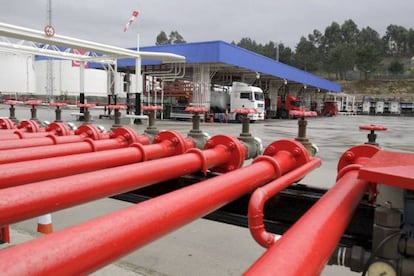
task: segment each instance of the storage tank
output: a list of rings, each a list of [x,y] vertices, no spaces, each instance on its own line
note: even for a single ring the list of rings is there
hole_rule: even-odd
[[[18,54],[12,53],[0,52],[0,91],[2,95],[13,94],[17,93],[20,94],[30,94],[35,93],[36,83],[36,78],[34,66],[34,56],[29,54]]]
[[[400,103],[396,101],[392,101],[391,103],[390,101],[390,113],[395,114],[400,114],[401,112],[401,108]]]
[[[370,108],[371,104],[370,101],[364,101],[362,107],[362,112],[365,114],[369,114],[370,112]]]
[[[376,103],[375,113],[377,114],[380,113],[381,115],[384,111],[384,102],[382,101],[379,101],[377,102]]]
[[[210,107],[213,112],[225,112],[226,109],[229,109],[230,105],[230,96],[228,91],[226,90],[221,90],[213,88],[211,92],[211,98]]]

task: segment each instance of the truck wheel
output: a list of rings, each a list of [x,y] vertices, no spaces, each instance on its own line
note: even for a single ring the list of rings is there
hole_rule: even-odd
[[[237,114],[236,117],[236,121],[241,122],[242,122],[243,116],[242,114]]]
[[[281,117],[282,119],[286,119],[290,116],[289,115],[287,110],[282,110],[281,113]]]

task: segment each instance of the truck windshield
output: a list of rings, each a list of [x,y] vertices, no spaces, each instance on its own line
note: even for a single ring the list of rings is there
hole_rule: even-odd
[[[264,99],[263,93],[258,92],[254,92],[255,98],[255,100],[259,101],[263,101]]]

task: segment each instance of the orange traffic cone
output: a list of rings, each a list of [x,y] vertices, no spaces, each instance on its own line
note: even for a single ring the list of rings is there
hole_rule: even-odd
[[[47,214],[38,217],[37,232],[45,234],[49,234],[53,232],[53,227],[51,214]]]

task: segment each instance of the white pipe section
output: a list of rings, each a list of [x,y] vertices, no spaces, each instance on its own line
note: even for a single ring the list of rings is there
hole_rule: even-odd
[[[138,58],[154,60],[159,60],[166,63],[171,62],[185,62],[185,57],[183,56],[170,53],[152,52],[141,52],[114,46],[78,39],[60,35],[55,35],[52,37],[48,37],[41,31],[3,23],[0,23],[0,36],[10,37],[18,39],[32,41],[44,44],[50,44],[62,46],[68,48],[72,48],[101,53],[105,55],[114,56],[118,58]]]

